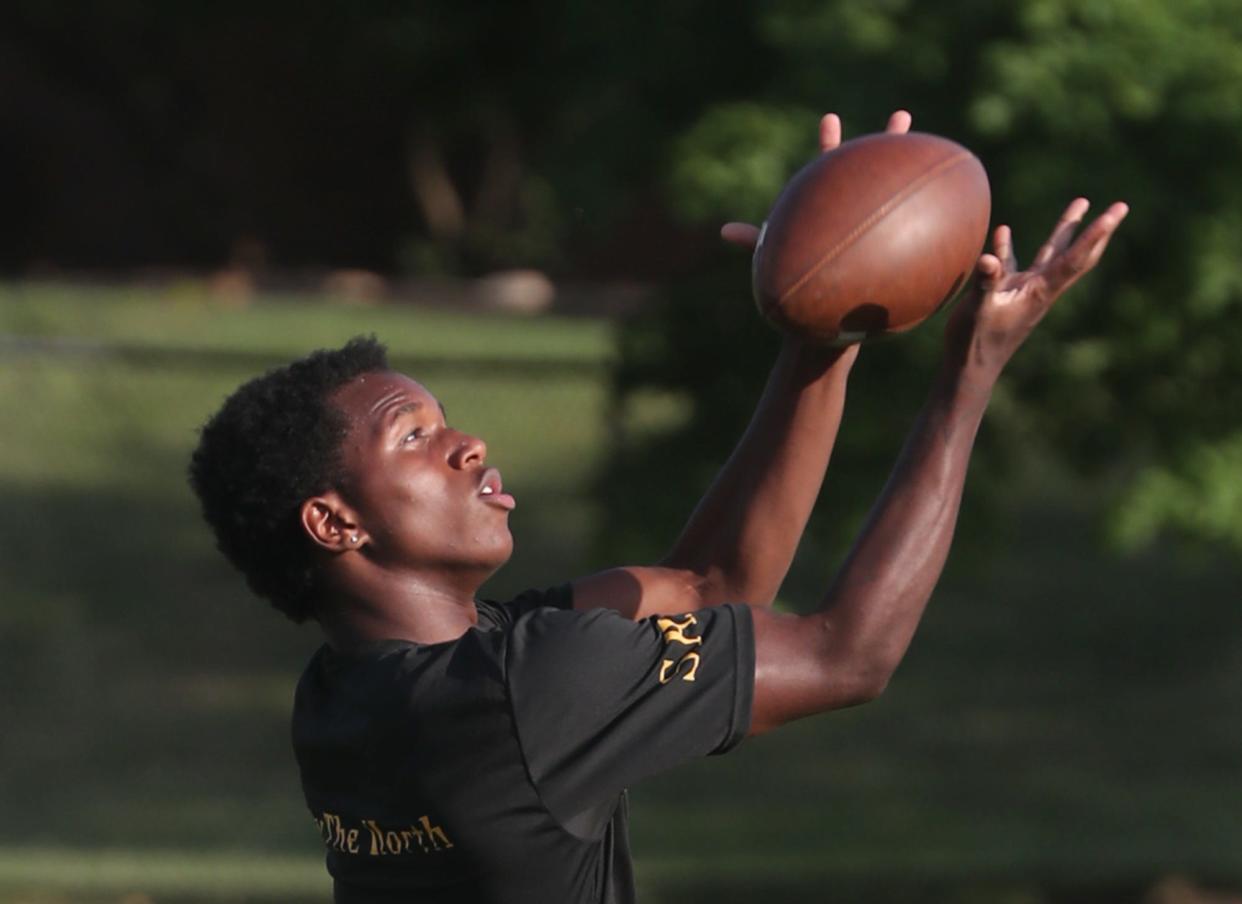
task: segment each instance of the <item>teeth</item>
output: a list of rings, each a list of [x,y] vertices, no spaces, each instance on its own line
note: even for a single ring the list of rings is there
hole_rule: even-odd
[[[494,493],[494,489],[490,486],[485,486],[481,491],[481,495],[490,495]]]

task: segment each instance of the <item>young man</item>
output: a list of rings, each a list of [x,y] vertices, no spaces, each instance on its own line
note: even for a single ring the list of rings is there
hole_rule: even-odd
[[[1088,203],[1072,202],[1028,270],[1018,272],[1007,227],[998,227],[972,287],[948,320],[944,362],[882,495],[816,614],[795,617],[770,611],[820,487],[840,421],[847,377],[858,348],[824,349],[786,339],[751,424],[663,562],[617,568],[500,605],[475,599],[478,588],[512,553],[508,516],[513,506],[481,440],[452,429],[435,397],[412,378],[389,370],[382,346],[368,339],[312,355],[242,386],[204,428],[190,475],[221,549],[257,591],[296,621],[317,620],[327,638],[298,685],[292,729],[306,800],[321,830],[339,902],[631,902],[634,894],[626,830],[626,786],[690,758],[727,751],[740,741],[798,718],[868,701],[880,693],[902,657],[947,556],[974,437],[1002,367],[1061,293],[1096,263],[1127,209],[1116,203],[1074,239]],[[840,123],[830,114],[820,126],[825,151],[840,143]],[[729,223],[724,238],[753,247],[755,227]],[[888,130],[908,130],[909,115],[899,111]]]

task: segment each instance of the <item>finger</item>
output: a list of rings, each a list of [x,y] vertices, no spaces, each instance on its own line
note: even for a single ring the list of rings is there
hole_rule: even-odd
[[[760,232],[759,228],[751,224],[738,222],[730,222],[723,225],[720,231],[721,237],[727,242],[751,250],[756,247]]]
[[[841,121],[838,115],[834,113],[829,113],[822,117],[819,126],[819,140],[821,151],[826,152],[833,150],[841,144],[842,130]]]
[[[1013,251],[1011,228],[1007,225],[999,225],[993,233],[993,248],[995,256],[1000,262],[1005,273],[1017,272],[1017,263]]]
[[[1086,198],[1079,197],[1073,200],[1067,207],[1048,238],[1038,251],[1032,263],[1033,268],[1046,264],[1057,254],[1068,246],[1075,230],[1082,220],[1090,205]]]
[[[890,115],[885,131],[891,134],[903,134],[909,131],[912,121],[912,116],[907,110],[897,110]]]
[[[985,294],[995,291],[1006,272],[1001,259],[992,254],[984,253],[978,260],[976,266],[976,274],[980,290]]]
[[[1116,202],[1087,227],[1067,250],[1057,258],[1048,275],[1049,285],[1057,292],[1063,291],[1088,272],[1098,263],[1114,233],[1129,212],[1129,206],[1123,202]]]

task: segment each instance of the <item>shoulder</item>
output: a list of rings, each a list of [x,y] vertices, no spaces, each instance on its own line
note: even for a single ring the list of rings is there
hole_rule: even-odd
[[[498,602],[481,599],[476,601],[476,607],[479,617],[479,626],[483,628],[500,629],[511,628],[519,618],[531,612],[544,609],[557,610],[567,610],[573,607],[573,590],[571,585],[564,584],[544,589],[530,589],[505,602]]]
[[[459,682],[465,680],[487,680],[497,683],[503,679],[503,659],[508,633],[476,627],[454,640],[435,644],[424,644],[403,640],[376,641],[354,650],[343,652],[324,646],[313,655],[298,683],[294,701],[334,700],[370,710],[408,703],[412,692],[419,688],[440,689],[446,675]]]
[[[753,633],[749,609],[741,605],[721,605],[689,613],[650,617],[634,621],[610,609],[576,610],[538,609],[529,612],[518,619],[509,633],[505,657],[509,676],[520,674],[528,683],[562,683],[574,675],[598,688],[615,680],[623,687],[655,675],[657,684],[667,684],[669,669],[685,660],[688,666],[708,658],[718,660],[718,665],[748,663],[753,671]]]
[[[319,648],[311,658],[298,683],[297,696],[316,693],[337,692],[349,688],[390,686],[400,675],[414,670],[420,645],[402,640],[386,640],[371,643],[355,651],[342,652],[325,645]]]
[[[583,807],[610,798],[640,779],[695,757],[730,750],[749,728],[753,685],[753,647],[749,609],[745,606],[723,605],[681,614],[655,616],[633,621],[608,608],[585,611],[536,610],[519,619],[507,638],[506,679],[517,735],[532,777],[550,809],[564,821]]]
[[[584,641],[612,644],[620,642],[633,643],[651,642],[659,636],[653,619],[633,621],[608,608],[583,611],[572,609],[539,608],[525,612],[514,621],[511,631],[510,646],[523,645],[541,648],[559,648],[568,643]]]

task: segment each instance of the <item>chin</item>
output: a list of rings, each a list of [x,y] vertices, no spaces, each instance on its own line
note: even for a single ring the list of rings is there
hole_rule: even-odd
[[[511,559],[514,549],[514,542],[510,535],[506,542],[498,552],[494,566],[492,568],[492,573],[498,570],[506,564]]]
[[[486,571],[486,577],[490,578],[511,559],[514,548],[514,543],[511,535],[506,534],[503,542],[499,542],[480,563],[482,569]]]

